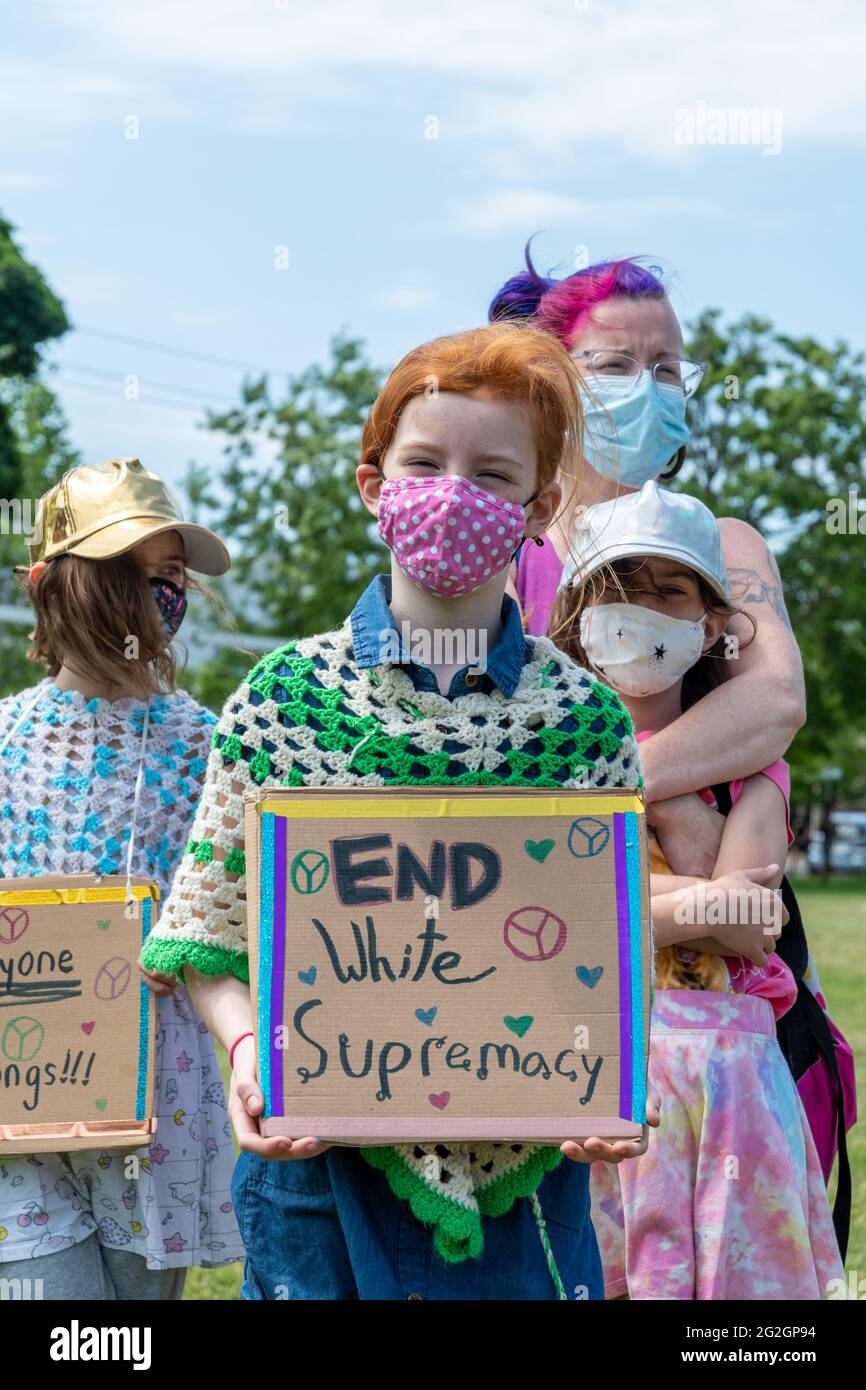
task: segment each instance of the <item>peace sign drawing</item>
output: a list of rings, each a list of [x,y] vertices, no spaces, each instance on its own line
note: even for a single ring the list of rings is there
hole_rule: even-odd
[[[14,943],[22,937],[29,925],[29,914],[24,908],[16,907],[9,907],[0,912],[0,943],[6,945]]]
[[[605,849],[610,839],[610,831],[607,825],[591,817],[580,817],[572,822],[568,835],[568,848],[574,857],[583,858],[595,857]]]
[[[319,892],[325,885],[329,877],[330,867],[328,856],[319,850],[307,849],[296,854],[292,861],[290,872],[290,879],[296,892],[307,895]]]
[[[28,1062],[39,1052],[45,1037],[45,1027],[36,1019],[30,1016],[20,1015],[9,1021],[3,1033],[1,1047],[5,1057],[14,1062]]]
[[[125,992],[130,982],[132,971],[131,963],[123,957],[115,956],[106,961],[97,972],[94,983],[94,993],[97,998],[106,1001],[113,1001],[121,997]]]
[[[550,959],[559,953],[565,944],[567,931],[564,921],[549,910],[539,906],[526,906],[513,911],[504,924],[504,941],[510,951],[519,959],[527,961],[542,961]]]

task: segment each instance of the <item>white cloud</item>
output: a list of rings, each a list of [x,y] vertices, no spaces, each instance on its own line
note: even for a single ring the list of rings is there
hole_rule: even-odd
[[[434,296],[430,289],[412,286],[402,286],[370,296],[374,302],[384,307],[401,311],[412,310],[428,307],[433,302]]]
[[[0,60],[0,126],[11,149],[13,132],[19,145],[24,137],[40,136],[53,148],[58,149],[69,134],[74,140],[81,128],[97,124],[109,132],[113,126],[118,142],[124,139],[124,122],[129,114],[158,121],[190,119],[197,111],[189,102],[183,83],[178,82],[174,92],[143,65],[139,54],[115,55],[95,37],[85,55],[78,55],[73,40],[53,63],[49,53],[36,64],[29,53],[16,53],[8,40]],[[124,74],[98,72],[99,63],[124,70]],[[87,62],[90,72],[75,71]]]
[[[179,326],[184,329],[200,329],[209,330],[220,327],[224,322],[224,313],[218,309],[209,310],[199,309],[189,309],[176,306],[167,309],[163,316],[163,323]]]
[[[456,131],[494,149],[502,145],[553,157],[592,141],[670,161],[692,157],[673,141],[674,111],[703,101],[716,106],[782,109],[787,140],[828,141],[866,138],[866,94],[862,78],[866,43],[861,0],[789,0],[782,10],[774,0],[727,0],[727,4],[688,6],[682,1],[590,0],[587,9],[559,0],[443,0],[433,6],[407,6],[404,0],[287,0],[256,8],[237,0],[150,0],[117,0],[111,6],[88,4],[57,8],[58,21],[84,42],[91,70],[100,56],[114,77],[158,72],[166,105],[182,99],[192,85],[203,101],[202,75],[231,80],[215,84],[224,120],[276,126],[312,102],[368,96],[373,74],[425,82],[419,102],[429,104],[437,79],[451,79],[439,87],[443,140]]]
[[[682,214],[719,216],[724,210],[705,200],[665,196],[611,200],[592,200],[560,195],[529,188],[507,188],[490,192],[456,205],[455,218],[458,229],[484,235],[513,231],[525,234],[527,229],[572,226],[576,232],[590,226],[656,214],[669,216]]]
[[[95,319],[110,322],[113,306],[123,303],[128,313],[135,311],[141,313],[153,308],[152,289],[136,266],[120,260],[115,266],[58,256],[54,260],[53,279],[74,287],[67,295],[67,309],[73,322],[89,323]]]
[[[113,0],[112,5],[51,6],[63,52],[45,55],[30,76],[7,44],[9,78],[0,105],[36,120],[69,125],[106,113],[142,112],[153,120],[182,118],[194,110],[224,124],[252,130],[284,129],[308,124],[312,110],[331,121],[343,119],[359,102],[368,109],[387,78],[387,101],[412,120],[411,105],[417,91],[419,129],[425,114],[439,115],[443,142],[456,135],[477,143],[480,164],[512,152],[519,169],[532,159],[558,164],[589,145],[677,163],[693,161],[696,153],[674,140],[675,111],[703,102],[715,106],[782,110],[786,143],[866,140],[866,37],[861,0],[788,0],[729,0],[723,5],[686,5],[683,0],[590,0],[586,9],[557,0],[439,0],[435,6],[407,6],[404,0],[263,0],[255,7],[241,0]],[[89,75],[70,80],[68,73],[77,56]]]
[[[45,190],[51,186],[51,181],[43,176],[25,171],[0,171],[0,195],[26,193]]]

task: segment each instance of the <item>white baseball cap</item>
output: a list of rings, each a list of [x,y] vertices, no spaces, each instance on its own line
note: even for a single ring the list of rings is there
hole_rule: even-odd
[[[565,563],[560,586],[580,584],[602,566],[618,559],[635,556],[654,556],[678,561],[698,573],[724,602],[731,603],[731,594],[723,557],[718,523],[710,510],[696,498],[660,487],[655,481],[648,481],[639,490],[590,507],[578,515],[571,538],[572,559]]]

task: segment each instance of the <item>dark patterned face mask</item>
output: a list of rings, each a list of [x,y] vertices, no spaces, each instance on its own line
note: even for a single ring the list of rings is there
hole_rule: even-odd
[[[154,598],[162,616],[167,633],[173,637],[177,632],[187,611],[188,603],[185,591],[170,580],[159,577],[152,577],[149,581],[153,591]]]

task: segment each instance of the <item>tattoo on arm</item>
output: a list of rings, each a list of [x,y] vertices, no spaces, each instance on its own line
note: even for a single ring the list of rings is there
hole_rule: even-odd
[[[775,577],[776,583],[766,581],[756,570],[747,568],[735,568],[728,571],[734,602],[745,605],[768,602],[776,614],[789,630],[793,630],[785,605],[782,590],[780,574],[773,553],[768,550],[768,554],[771,570]]]

